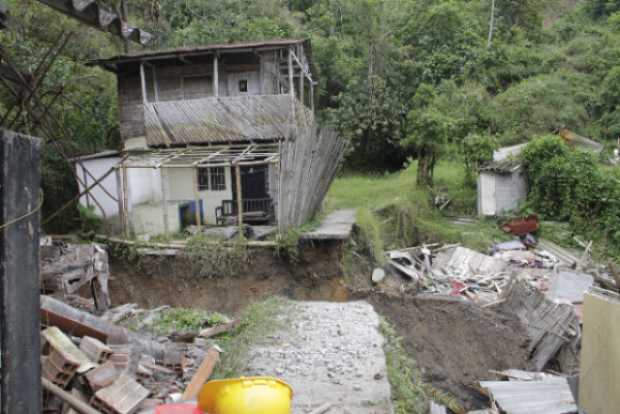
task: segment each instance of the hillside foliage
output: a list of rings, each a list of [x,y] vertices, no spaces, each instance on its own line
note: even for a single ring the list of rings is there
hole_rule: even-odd
[[[613,0],[495,0],[494,19],[490,0],[128,0],[131,23],[155,34],[151,48],[176,47],[254,39],[302,37],[311,39],[317,86],[318,117],[348,139],[347,170],[381,172],[402,169],[408,158],[418,159],[417,180],[420,185],[433,186],[433,169],[442,158],[465,160],[469,186],[476,167],[487,158],[493,147],[522,142],[564,127],[610,145],[620,134],[620,2]],[[10,30],[0,31],[0,40],[6,53],[25,70],[31,70],[63,31],[75,33],[45,81],[47,89],[64,91],[52,111],[57,121],[43,129],[20,124],[19,129],[45,137],[44,180],[47,214],[77,192],[66,157],[120,146],[115,81],[109,73],[86,65],[87,60],[123,52],[120,40],[78,24],[34,0],[5,0],[12,14]],[[0,87],[0,110],[4,111],[14,103],[11,96]],[[61,217],[57,224],[66,227],[77,215]],[[117,9],[119,0],[101,0]]]

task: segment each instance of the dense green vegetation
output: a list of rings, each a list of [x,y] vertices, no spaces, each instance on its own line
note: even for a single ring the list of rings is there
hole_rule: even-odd
[[[439,214],[429,204],[449,184],[456,192],[446,210],[452,213],[466,214],[474,212],[473,181],[477,167],[488,159],[494,147],[526,141],[564,127],[610,145],[620,133],[620,2],[613,0],[496,0],[493,12],[491,0],[128,0],[131,22],[154,33],[152,48],[173,47],[276,37],[306,37],[312,40],[320,120],[338,130],[349,142],[345,168],[352,176],[339,182],[352,187],[365,180],[377,180],[372,199],[387,191],[382,174],[406,168],[410,159],[417,161],[405,171],[391,176],[405,202],[397,207],[402,226],[414,218],[419,228],[427,217]],[[43,84],[51,92],[42,99],[50,102],[58,89],[63,91],[52,111],[55,122],[42,126],[19,119],[15,128],[47,138],[44,160],[45,215],[76,194],[75,183],[61,153],[70,156],[119,146],[114,78],[101,70],[83,65],[89,59],[122,52],[121,41],[75,23],[33,0],[6,0],[12,12],[11,29],[0,32],[0,40],[6,53],[24,70],[31,70],[63,31],[76,32]],[[571,212],[561,211],[558,217],[578,224],[576,209],[593,207],[608,211],[599,201],[571,203]],[[541,200],[549,191],[534,192],[529,206],[549,217],[558,211],[547,210],[554,201]],[[57,219],[48,230],[64,231],[78,223],[80,217],[75,210]],[[0,86],[0,108],[3,112],[13,104],[13,98]],[[442,233],[452,230],[441,221],[428,220]],[[582,159],[576,159],[555,162],[557,168]],[[616,244],[618,237],[607,232],[604,238]],[[119,0],[101,0],[116,9]],[[458,171],[449,178],[441,177],[448,171]],[[614,186],[615,181],[605,179],[605,186]],[[372,171],[376,178],[359,176]],[[602,178],[593,172],[591,179]]]

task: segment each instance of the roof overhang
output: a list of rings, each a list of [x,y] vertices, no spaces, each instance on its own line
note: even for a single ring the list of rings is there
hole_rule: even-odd
[[[279,144],[250,144],[248,145],[225,145],[154,150],[141,153],[130,154],[118,165],[124,168],[149,168],[153,169],[168,168],[196,168],[230,166],[237,166],[264,165],[279,162]]]
[[[93,60],[88,62],[87,65],[100,66],[109,71],[117,73],[120,72],[123,66],[131,64],[152,62],[168,60],[178,60],[182,62],[193,57],[198,57],[219,54],[252,53],[262,51],[274,50],[286,48],[290,46],[303,45],[309,60],[311,48],[310,41],[306,39],[277,39],[262,41],[236,43],[214,44],[196,47],[147,51],[138,53],[119,55],[110,58]]]

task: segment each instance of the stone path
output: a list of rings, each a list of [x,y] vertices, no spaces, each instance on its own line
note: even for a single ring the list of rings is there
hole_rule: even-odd
[[[379,318],[371,305],[365,302],[332,303],[322,302],[292,302],[283,318],[285,328],[253,347],[246,375],[267,375],[281,378],[291,385],[294,391],[293,414],[306,414],[326,402],[334,405],[326,414],[389,414],[393,413],[389,383],[387,377],[385,355],[383,351],[384,340],[379,331]]]
[[[345,209],[343,210],[338,210],[329,214],[324,218],[319,227],[312,231],[304,233],[301,237],[302,239],[313,240],[345,240],[350,238],[356,219],[356,209]]]

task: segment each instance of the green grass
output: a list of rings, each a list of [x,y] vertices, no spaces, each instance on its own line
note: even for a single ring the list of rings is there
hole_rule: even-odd
[[[327,212],[343,208],[358,208],[358,225],[367,244],[366,252],[378,262],[383,248],[399,248],[427,242],[460,243],[468,247],[484,251],[496,240],[505,240],[506,236],[499,230],[495,221],[475,218],[472,224],[455,224],[452,217],[459,216],[467,216],[474,217],[476,209],[476,189],[464,185],[465,172],[462,163],[454,161],[443,161],[438,164],[435,171],[435,184],[432,190],[416,187],[417,164],[413,163],[400,172],[380,175],[345,175],[335,180],[327,196],[326,205]],[[433,199],[438,194],[452,201],[442,212],[433,207]]]
[[[384,348],[386,358],[388,378],[391,388],[395,414],[408,414],[427,413],[428,399],[425,392],[420,373],[414,361],[406,352],[403,347],[402,340],[389,323],[382,321],[380,326],[380,330],[385,339]]]
[[[210,312],[198,309],[174,308],[163,310],[160,314],[154,321],[151,329],[153,333],[161,335],[166,335],[172,332],[197,332],[201,329],[210,326],[221,324],[226,322],[228,318],[221,314],[216,312]]]
[[[254,303],[248,306],[240,316],[241,322],[238,327],[231,332],[217,337],[216,342],[224,351],[220,356],[220,360],[215,369],[212,379],[232,378],[240,376],[247,365],[248,350],[259,341],[283,326],[278,317],[284,313],[289,303],[284,299],[279,297],[273,297],[263,301]]]

